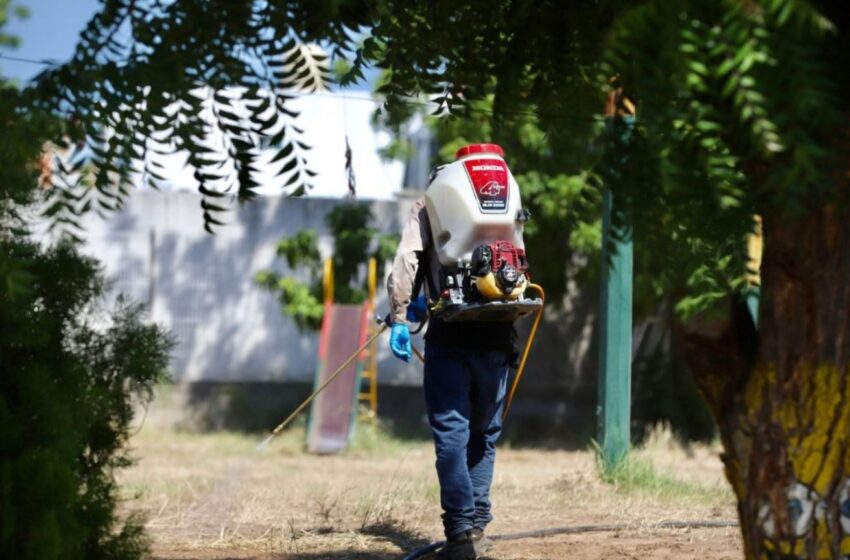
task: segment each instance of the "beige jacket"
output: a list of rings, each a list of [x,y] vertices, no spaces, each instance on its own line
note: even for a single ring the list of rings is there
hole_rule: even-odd
[[[430,285],[440,289],[440,265],[432,243],[431,230],[424,199],[419,199],[412,207],[402,232],[401,238],[387,283],[392,322],[406,324],[406,308],[410,302],[421,255],[425,255],[430,269],[422,282],[425,295],[433,302],[439,295],[430,293]]]

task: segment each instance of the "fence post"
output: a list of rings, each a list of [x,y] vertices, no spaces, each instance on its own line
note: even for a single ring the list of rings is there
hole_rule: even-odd
[[[603,469],[608,470],[612,469],[627,457],[630,444],[630,412],[631,398],[633,243],[631,225],[623,220],[610,186],[606,184],[603,202],[603,223],[600,324],[600,342],[597,416],[598,428],[598,439]],[[621,97],[621,90],[610,92],[606,105],[605,115],[611,133],[623,135],[618,140],[620,145],[631,139],[634,123],[634,106],[625,98]],[[612,173],[609,179],[616,180],[618,174]],[[627,151],[618,157],[627,158]]]

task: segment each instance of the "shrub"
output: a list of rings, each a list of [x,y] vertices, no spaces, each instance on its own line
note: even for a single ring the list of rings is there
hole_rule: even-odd
[[[96,260],[81,256],[68,244],[45,250],[24,241],[0,241],[0,253],[9,256],[25,272],[27,289],[12,289],[0,273],[0,469],[0,558],[43,560],[58,559],[128,559],[140,557],[147,549],[140,522],[131,516],[122,520],[118,512],[118,492],[113,473],[131,462],[126,450],[135,402],[150,400],[153,386],[164,374],[172,341],[162,327],[146,324],[141,306],[120,300],[109,310],[104,302],[105,280]]]

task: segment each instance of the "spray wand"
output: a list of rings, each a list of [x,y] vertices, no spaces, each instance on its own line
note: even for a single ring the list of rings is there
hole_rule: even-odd
[[[389,324],[388,316],[385,320],[379,316],[375,319],[380,328],[341,365],[337,369],[321,386],[308,397],[257,446],[256,451],[263,451],[274,438],[320,393],[342,373],[356,358],[364,350],[381,334],[388,328]],[[519,382],[524,371],[529,351],[542,315],[543,306],[541,305],[534,322],[523,352],[520,364],[506,399],[502,417],[503,422],[507,416]],[[546,297],[540,285],[532,284],[528,287],[537,290],[542,300]],[[419,360],[424,363],[424,357],[414,345],[412,349]]]
[[[379,316],[375,318],[380,328],[375,333],[342,364],[333,373],[320,387],[309,396],[285,419],[272,431],[270,435],[257,445],[256,450],[261,451],[267,447],[274,437],[284,430],[289,423],[320,393],[342,373],[356,358],[363,351],[381,334],[389,327],[389,320]],[[424,363],[424,358],[420,351],[416,348],[412,347],[413,351],[419,360]]]
[[[274,437],[278,435],[310,402],[341,374],[375,339],[387,329],[387,324],[384,322],[379,322],[380,326],[378,330],[368,338],[366,342],[359,348],[342,364],[335,371],[323,384],[306,399],[284,420],[274,429],[270,435],[266,438],[257,446],[256,451],[262,451],[267,447]]]

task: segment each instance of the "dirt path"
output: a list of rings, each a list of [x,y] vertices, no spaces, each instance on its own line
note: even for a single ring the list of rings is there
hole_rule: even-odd
[[[254,451],[255,438],[231,434],[191,435],[145,428],[134,442],[139,463],[121,476],[128,510],[144,513],[153,543],[153,559],[280,559],[309,560],[329,558],[355,560],[398,558],[404,553],[441,537],[439,496],[430,445],[381,442],[343,456],[319,457],[302,454],[297,433],[260,455]],[[659,529],[653,526],[665,520],[734,520],[732,498],[721,475],[721,467],[713,449],[699,448],[687,453],[663,440],[635,454],[641,465],[653,465],[614,485],[600,481],[591,452],[501,449],[493,489],[495,519],[487,531],[494,535],[556,527],[598,524],[623,524],[629,528],[605,533],[588,533],[499,542],[489,558],[496,560],[569,558],[574,559],[659,559],[664,558],[712,560],[741,558],[741,547],[737,529]]]

